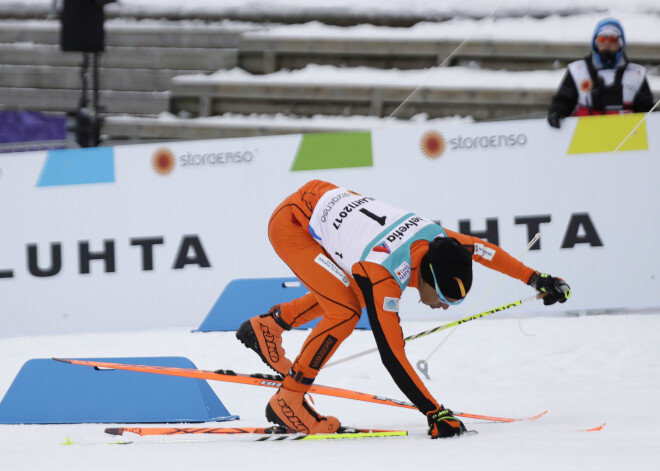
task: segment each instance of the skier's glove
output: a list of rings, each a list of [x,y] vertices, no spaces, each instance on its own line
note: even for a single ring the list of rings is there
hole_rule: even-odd
[[[560,124],[562,117],[558,112],[554,111],[547,113],[547,120],[550,126],[551,126],[558,129],[560,128]]]
[[[429,426],[428,433],[432,439],[453,437],[461,434],[467,431],[466,427],[458,418],[454,417],[452,411],[440,406],[440,408],[434,411],[428,412],[426,415]]]
[[[542,274],[535,272],[530,278],[527,284],[531,286],[538,291],[546,294],[543,299],[544,305],[551,305],[557,302],[564,303],[571,295],[571,290],[569,285],[561,278],[553,277],[548,274]]]

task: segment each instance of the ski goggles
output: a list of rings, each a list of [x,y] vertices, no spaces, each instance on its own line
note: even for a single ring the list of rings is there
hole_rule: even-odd
[[[454,278],[458,283],[460,289],[463,296],[460,300],[456,301],[450,301],[444,296],[439,288],[438,282],[433,269],[432,264],[429,264],[434,280],[435,288],[438,298],[442,303],[450,305],[457,305],[461,303],[465,298],[466,292],[462,282],[459,278]]]
[[[607,35],[600,35],[596,37],[597,44],[598,43],[602,45],[607,43],[612,44],[616,44],[621,45],[621,39],[619,36]]]

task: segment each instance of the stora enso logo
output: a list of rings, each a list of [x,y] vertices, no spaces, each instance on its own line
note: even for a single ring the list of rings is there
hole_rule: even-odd
[[[174,152],[170,149],[166,147],[158,147],[154,153],[151,160],[153,170],[160,175],[168,175],[174,170],[175,166],[175,157]]]
[[[421,151],[423,155],[430,159],[437,159],[443,154],[446,148],[446,142],[444,136],[439,132],[435,130],[429,130],[423,134],[420,144]]]

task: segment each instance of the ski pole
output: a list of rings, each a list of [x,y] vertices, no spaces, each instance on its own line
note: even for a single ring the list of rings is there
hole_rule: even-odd
[[[541,299],[546,293],[538,293],[536,294],[516,301],[478,314],[471,315],[462,319],[451,322],[404,338],[406,342],[420,338],[451,327],[455,326],[493,314],[537,299]],[[365,355],[377,351],[377,348],[373,348],[352,355],[336,361],[328,363],[323,367],[325,368],[345,362]]]

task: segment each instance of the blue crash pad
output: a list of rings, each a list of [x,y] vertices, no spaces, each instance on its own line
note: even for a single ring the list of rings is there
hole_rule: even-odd
[[[205,380],[119,370],[97,370],[92,367],[68,364],[49,359],[31,359],[24,364],[0,403],[0,424],[122,423],[165,423],[223,421],[239,419],[230,414]],[[98,358],[94,360],[121,363],[196,368],[192,361],[182,357],[142,357],[138,358]]]
[[[309,290],[296,278],[258,278],[253,279],[236,279],[228,283],[200,326],[196,331],[206,332],[211,331],[228,331],[237,330],[241,323],[253,316],[267,312],[269,308],[278,303],[287,302],[307,294]],[[365,309],[356,327],[363,329],[371,329]],[[314,327],[320,321],[320,317],[298,328],[305,329]]]

